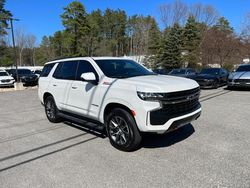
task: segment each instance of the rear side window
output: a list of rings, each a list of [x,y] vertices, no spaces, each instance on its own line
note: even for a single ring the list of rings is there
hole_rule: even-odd
[[[93,72],[98,80],[98,75],[95,70],[93,66],[87,61],[79,61],[78,68],[76,76],[76,80],[81,80],[81,74],[89,72]]]
[[[54,78],[60,79],[71,80],[75,80],[76,73],[78,62],[76,61],[66,61],[68,62],[59,63],[53,75]]]
[[[54,67],[55,63],[53,63],[45,65],[40,75],[40,77],[47,77],[52,69]]]

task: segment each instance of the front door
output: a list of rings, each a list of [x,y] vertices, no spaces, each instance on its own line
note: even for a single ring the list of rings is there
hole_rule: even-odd
[[[97,80],[98,79],[98,75],[95,70],[93,66],[87,61],[83,60],[79,61],[76,77],[76,80],[72,82],[71,86],[69,89],[69,94],[67,102],[67,110],[83,116],[90,116],[94,118],[96,117],[96,113],[98,106],[99,105],[95,104],[93,100],[98,86],[92,83],[84,81],[80,78],[82,73],[93,72],[96,76]]]

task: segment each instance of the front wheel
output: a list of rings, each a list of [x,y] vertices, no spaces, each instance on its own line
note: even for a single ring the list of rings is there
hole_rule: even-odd
[[[142,139],[140,133],[138,129],[135,121],[131,114],[125,110],[120,108],[116,108],[107,116],[105,124],[106,126],[107,132],[111,145],[120,150],[125,151],[133,151],[137,149],[140,144]]]
[[[44,104],[45,108],[45,112],[47,117],[50,122],[55,123],[61,122],[61,117],[59,117],[58,112],[58,110],[55,102],[53,97],[51,96],[49,96],[45,99]]]

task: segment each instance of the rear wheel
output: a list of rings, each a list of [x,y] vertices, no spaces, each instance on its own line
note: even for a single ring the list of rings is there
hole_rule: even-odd
[[[62,121],[61,117],[59,117],[58,113],[59,115],[59,113],[55,102],[53,97],[52,96],[48,96],[45,100],[44,102],[45,108],[45,112],[47,117],[49,121],[53,123],[57,123]]]
[[[134,119],[130,113],[125,110],[120,108],[116,108],[107,116],[105,124],[106,126],[107,132],[111,145],[120,150],[125,151],[133,151],[137,149],[141,142],[141,136]]]

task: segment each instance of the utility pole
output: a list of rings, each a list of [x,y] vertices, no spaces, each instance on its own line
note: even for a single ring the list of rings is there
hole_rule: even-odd
[[[11,26],[12,40],[14,52],[15,65],[16,69],[16,76],[17,82],[19,82],[18,67],[17,59],[17,55],[15,43],[14,31],[13,24],[13,20],[16,21],[20,21],[17,19],[9,18]]]

